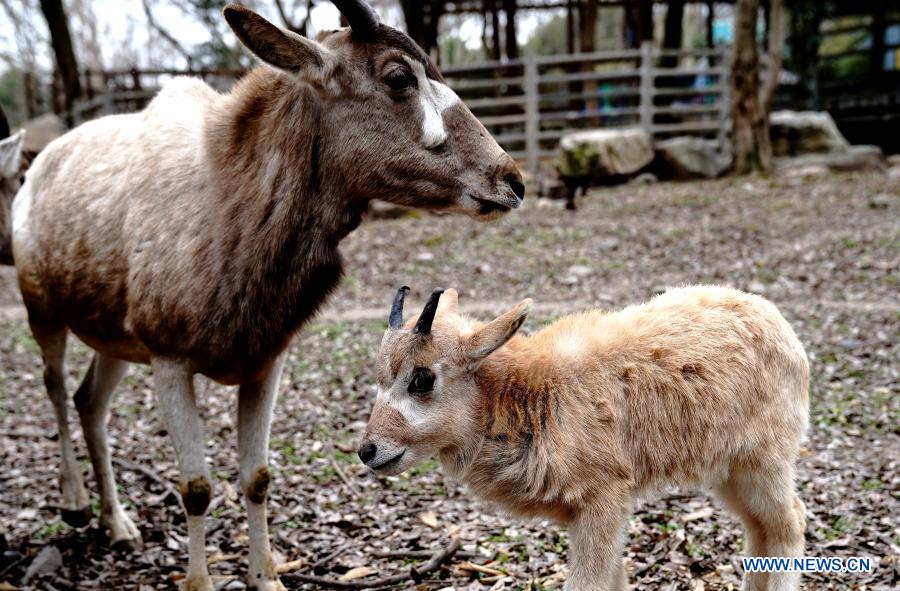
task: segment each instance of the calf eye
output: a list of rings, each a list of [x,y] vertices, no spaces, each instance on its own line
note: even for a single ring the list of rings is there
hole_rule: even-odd
[[[391,71],[385,78],[385,83],[392,89],[396,91],[400,91],[417,86],[417,78],[410,70],[403,68],[398,68]]]
[[[430,369],[418,367],[413,370],[412,378],[408,387],[408,392],[412,394],[422,394],[430,392],[433,388],[435,377],[434,373]]]

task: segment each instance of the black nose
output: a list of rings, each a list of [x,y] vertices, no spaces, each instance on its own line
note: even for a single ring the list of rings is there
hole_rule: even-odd
[[[363,443],[358,450],[358,455],[361,461],[366,464],[370,462],[376,455],[377,451],[377,447],[374,443],[370,442],[368,443]]]
[[[505,180],[515,195],[521,200],[523,200],[525,196],[525,186],[522,178],[519,173],[507,174]]]

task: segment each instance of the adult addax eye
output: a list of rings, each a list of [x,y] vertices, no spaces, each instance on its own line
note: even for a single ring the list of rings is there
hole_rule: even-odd
[[[392,89],[396,91],[400,91],[417,86],[417,77],[408,69],[402,67],[393,69],[385,78],[385,83]]]
[[[434,385],[435,377],[434,373],[430,369],[418,367],[413,370],[412,377],[408,387],[408,392],[412,394],[424,394],[432,391]]]

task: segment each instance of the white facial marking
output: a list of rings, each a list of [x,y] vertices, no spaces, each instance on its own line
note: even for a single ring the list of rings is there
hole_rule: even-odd
[[[447,109],[460,102],[458,95],[445,84],[429,79],[422,64],[414,60],[407,60],[418,80],[419,101],[423,112],[423,124],[422,143],[428,148],[433,148],[443,143],[447,138],[447,133],[443,118],[443,114]]]
[[[404,392],[396,393],[393,388],[387,392],[379,388],[377,396],[378,400],[383,402],[401,414],[406,421],[411,426],[416,426],[422,423],[426,419],[426,414],[415,399]]]

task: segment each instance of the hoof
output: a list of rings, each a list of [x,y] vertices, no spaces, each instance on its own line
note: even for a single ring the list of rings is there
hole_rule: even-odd
[[[142,544],[140,539],[123,539],[112,542],[111,549],[120,553],[133,553],[139,550]]]
[[[90,505],[83,508],[75,510],[61,509],[60,514],[63,521],[70,526],[77,528],[83,527],[90,523],[93,515]]]
[[[181,588],[181,591],[213,591],[213,585],[210,577],[208,575],[204,576],[188,576],[185,580]]]

